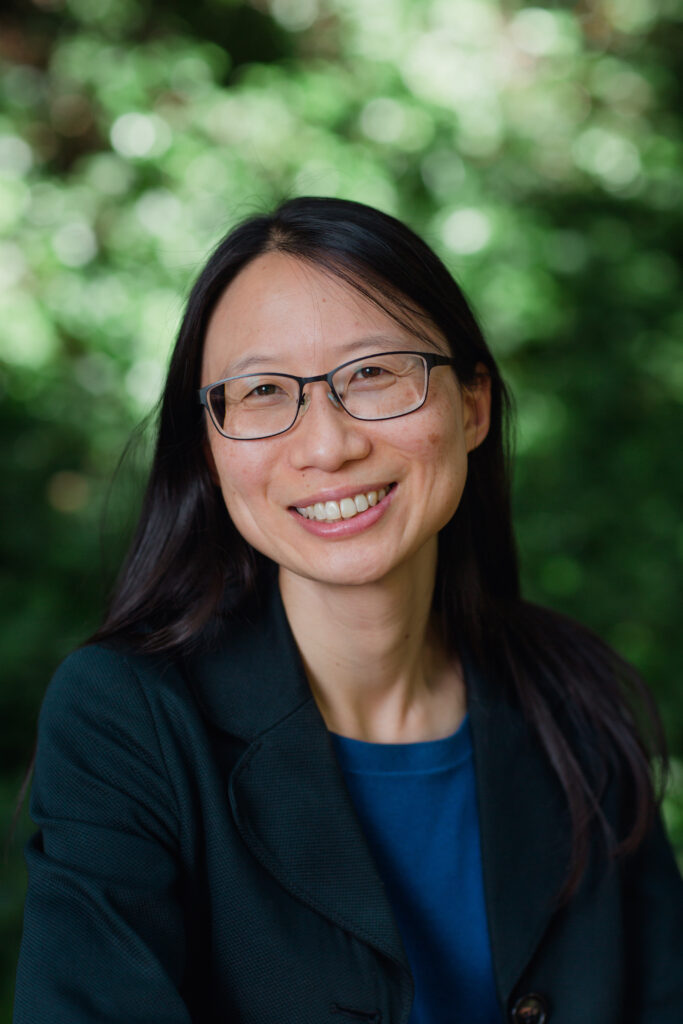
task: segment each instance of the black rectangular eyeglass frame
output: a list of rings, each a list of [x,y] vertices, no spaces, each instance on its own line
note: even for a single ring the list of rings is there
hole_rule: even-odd
[[[240,374],[215,381],[199,389],[197,393],[199,403],[205,407],[212,422],[221,435],[234,440],[261,440],[287,432],[295,423],[304,400],[304,388],[306,384],[325,381],[333,398],[346,413],[353,418],[367,422],[374,422],[384,419],[399,418],[417,410],[423,406],[427,397],[430,373],[434,367],[445,365],[453,366],[456,362],[453,358],[433,353],[404,350],[391,350],[393,351],[375,353],[346,361],[327,373],[304,377],[278,372],[254,372],[247,374]],[[418,356],[424,360],[427,373],[427,379],[424,396],[420,405],[403,413],[399,413],[389,417],[368,418],[355,415],[347,409],[332,382],[334,375],[347,366],[360,362],[369,362],[376,358],[389,355],[409,355]],[[299,395],[296,414],[288,427],[274,434],[265,435],[254,438],[234,438],[223,433],[216,423],[211,411],[208,394],[213,388],[241,378],[262,375],[273,377],[280,377],[296,381],[299,386]]]

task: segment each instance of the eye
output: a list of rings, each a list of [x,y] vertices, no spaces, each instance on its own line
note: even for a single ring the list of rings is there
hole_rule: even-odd
[[[257,375],[252,377],[236,378],[230,389],[230,400],[245,406],[270,405],[291,400],[295,395],[289,381],[281,378],[272,378]]]
[[[255,397],[270,397],[275,395],[280,390],[276,384],[272,383],[266,383],[258,385],[251,390],[246,397],[248,398]]]
[[[393,367],[384,366],[376,363],[362,364],[354,368],[345,390],[351,389],[356,390],[362,390],[382,388],[390,386],[395,379],[395,371]]]
[[[367,365],[358,369],[354,375],[357,378],[365,380],[375,378],[385,373],[385,370],[379,366]]]

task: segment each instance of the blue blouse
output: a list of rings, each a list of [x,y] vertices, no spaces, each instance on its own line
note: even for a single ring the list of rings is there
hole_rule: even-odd
[[[349,791],[390,898],[415,980],[415,998],[408,1024],[501,1024],[503,1019],[495,993],[483,884],[471,734],[467,716],[455,734],[436,741],[391,744],[371,743],[330,734]]]

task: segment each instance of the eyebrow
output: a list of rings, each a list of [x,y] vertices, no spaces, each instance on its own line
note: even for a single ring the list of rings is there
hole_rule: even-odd
[[[340,360],[339,365],[345,362],[345,357],[352,358],[353,353],[363,351],[369,355],[376,352],[370,346],[379,345],[378,351],[402,350],[403,340],[391,335],[375,334],[355,339],[338,347],[336,351]],[[281,362],[281,356],[275,356],[271,353],[250,353],[225,366],[222,372],[222,378],[227,378],[249,372],[255,367],[260,368],[266,365],[274,366]],[[426,336],[419,336],[415,334],[415,342],[427,345],[437,352],[441,351],[434,341]]]

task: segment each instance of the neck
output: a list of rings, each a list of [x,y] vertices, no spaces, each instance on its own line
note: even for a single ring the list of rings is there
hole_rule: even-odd
[[[432,620],[431,610],[436,568],[436,544],[429,557],[398,568],[388,579],[360,586],[340,586],[313,581],[280,569],[280,590],[290,626],[302,656],[313,695],[329,730],[343,735],[372,742],[411,742],[442,738],[456,730],[465,713],[464,686],[458,660],[449,655]]]

